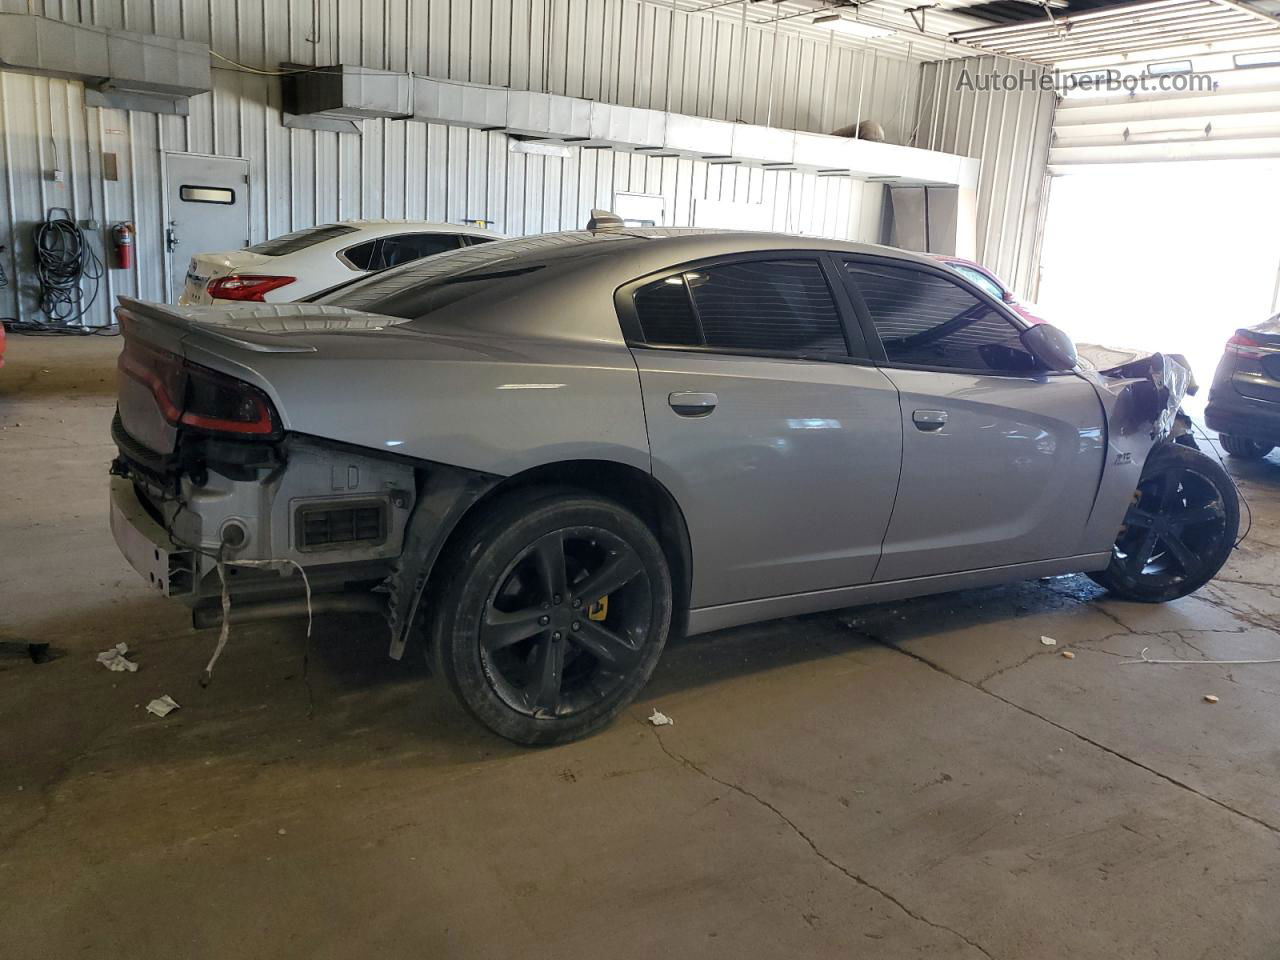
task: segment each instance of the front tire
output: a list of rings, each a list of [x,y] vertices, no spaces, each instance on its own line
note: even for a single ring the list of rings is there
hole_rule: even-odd
[[[1152,603],[1169,601],[1194,592],[1215,576],[1232,552],[1239,527],[1239,501],[1233,482],[1221,465],[1202,453],[1177,444],[1161,443],[1150,453],[1106,570],[1088,576],[1121,599]]]
[[[1233,435],[1219,434],[1219,441],[1225,451],[1230,455],[1237,458],[1254,460],[1263,458],[1271,452],[1272,447],[1250,439]]]
[[[432,631],[438,660],[448,683],[467,711],[496,734],[521,745],[549,745],[576,740],[603,727],[636,696],[651,675],[665,645],[672,618],[672,586],[666,558],[651,529],[632,512],[610,500],[568,489],[545,489],[518,493],[501,502],[465,530],[459,547],[441,560],[451,572],[438,593]]]

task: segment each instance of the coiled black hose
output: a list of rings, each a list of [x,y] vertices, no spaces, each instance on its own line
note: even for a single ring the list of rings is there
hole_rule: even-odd
[[[49,218],[34,227],[33,236],[35,249],[36,277],[40,287],[40,307],[50,325],[63,326],[79,325],[96,300],[105,270],[103,263],[66,209],[54,208],[49,211]],[[86,299],[83,283],[86,279],[93,285]],[[67,216],[54,218],[56,212]]]
[[[114,335],[119,331],[115,325],[93,327],[84,325],[83,320],[96,301],[106,267],[66,208],[51,208],[46,219],[33,228],[35,273],[40,289],[40,306],[46,321],[3,319],[5,327],[13,333],[87,335],[91,334]],[[92,286],[86,298],[84,288],[86,279]]]

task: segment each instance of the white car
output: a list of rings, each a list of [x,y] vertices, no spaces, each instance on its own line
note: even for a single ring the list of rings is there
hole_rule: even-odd
[[[502,235],[476,227],[408,220],[356,220],[313,226],[235,251],[199,254],[191,259],[179,305],[207,305],[233,301],[278,302],[296,301],[356,277],[462,247],[502,239]]]

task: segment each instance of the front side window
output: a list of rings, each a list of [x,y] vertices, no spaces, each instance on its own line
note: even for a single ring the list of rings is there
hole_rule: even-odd
[[[814,260],[754,260],[699,268],[659,280],[638,290],[633,301],[646,343],[671,346],[703,346],[727,352],[770,353],[811,353],[849,355],[838,313],[820,265]]]
[[[1043,368],[1021,344],[1019,329],[999,311],[949,279],[927,271],[910,267],[846,260],[846,268],[862,297],[891,364],[1024,375]]]

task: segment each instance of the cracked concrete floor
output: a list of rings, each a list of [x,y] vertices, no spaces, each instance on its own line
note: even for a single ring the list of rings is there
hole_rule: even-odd
[[[1254,532],[1216,582],[1196,596],[1159,608],[1108,601],[1084,578],[1055,579],[761,625],[673,644],[642,699],[603,735],[561,749],[520,751],[478,730],[416,663],[388,662],[383,634],[358,618],[318,623],[305,667],[303,623],[237,627],[210,689],[196,683],[215,634],[192,631],[181,607],[152,596],[117,554],[106,526],[105,489],[114,341],[14,339],[0,381],[0,455],[7,489],[0,516],[0,856],[0,953],[7,958],[115,957],[709,957],[1274,958],[1280,954],[1280,666],[1124,666],[1146,646],[1153,657],[1279,657],[1280,460],[1233,466],[1254,508]],[[122,639],[141,666],[136,674],[107,673],[92,655]],[[139,705],[168,692],[183,708],[162,721]],[[49,641],[61,657],[37,667],[21,645]],[[643,721],[655,705],[677,721],[658,731]]]

